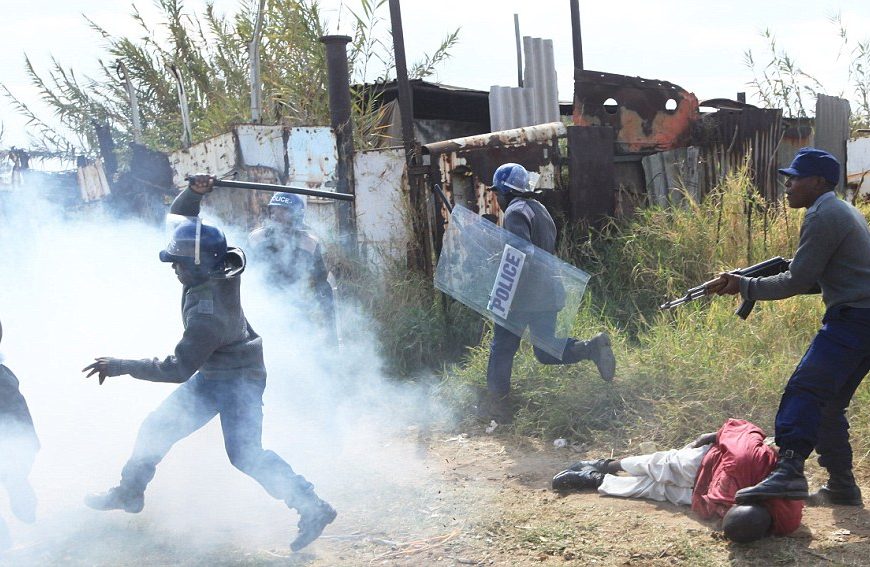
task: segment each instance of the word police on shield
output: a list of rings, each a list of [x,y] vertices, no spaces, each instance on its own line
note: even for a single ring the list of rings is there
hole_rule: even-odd
[[[435,287],[476,312],[518,336],[526,337],[536,346],[560,360],[572,332],[574,323],[589,277],[586,273],[516,235],[502,228],[464,207],[458,205],[453,208],[443,240],[434,279]],[[553,333],[537,334],[528,332],[529,313],[546,312],[555,314],[555,328]]]
[[[487,307],[493,314],[503,319],[507,319],[510,308],[517,289],[517,284],[520,278],[525,260],[525,253],[509,245],[505,245],[500,264]]]

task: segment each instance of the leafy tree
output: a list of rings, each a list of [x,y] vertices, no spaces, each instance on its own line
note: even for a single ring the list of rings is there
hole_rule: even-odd
[[[258,10],[258,0],[243,0],[236,15],[220,16],[209,2],[201,15],[189,11],[181,0],[155,0],[162,16],[159,26],[149,24],[134,4],[131,15],[142,31],[140,38],[117,36],[85,16],[88,24],[107,44],[105,57],[100,59],[101,75],[81,78],[54,58],[48,71],[39,73],[25,53],[25,66],[30,79],[64,131],[59,130],[1,83],[0,88],[36,130],[38,143],[49,150],[96,153],[98,146],[93,124],[108,124],[119,147],[126,147],[133,137],[130,101],[121,78],[121,69],[136,91],[145,145],[168,152],[181,146],[182,124],[177,83],[172,68],[180,72],[190,115],[193,142],[227,131],[234,124],[250,121],[250,89],[247,47],[253,36]],[[319,38],[327,32],[317,0],[268,0],[262,16],[260,54],[263,95],[262,122],[269,124],[298,125],[323,125],[329,123],[325,53]],[[387,80],[395,74],[391,47],[381,39],[389,24],[380,14],[387,0],[363,0],[359,12],[352,12],[352,43],[348,55],[352,80],[365,80],[376,67],[378,80]],[[378,104],[358,89],[354,94],[354,114],[358,145],[369,146],[377,139]],[[440,46],[411,68],[412,79],[432,75],[435,66],[448,57],[450,48],[458,41],[458,29],[448,34]]]

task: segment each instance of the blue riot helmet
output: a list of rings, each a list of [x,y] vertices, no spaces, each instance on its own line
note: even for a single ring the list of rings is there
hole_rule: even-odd
[[[170,232],[169,244],[159,253],[160,261],[181,264],[189,268],[195,268],[202,272],[209,273],[219,267],[226,257],[228,248],[224,233],[218,228],[202,221],[199,217],[186,217],[171,214],[167,221]]]
[[[277,192],[272,197],[268,205],[271,217],[275,220],[294,226],[299,225],[301,226],[304,221],[306,207],[306,203],[303,197],[294,193],[282,192]]]
[[[493,176],[492,189],[502,194],[521,194],[533,192],[539,178],[539,174],[529,172],[521,165],[514,163],[505,163],[497,168]]]

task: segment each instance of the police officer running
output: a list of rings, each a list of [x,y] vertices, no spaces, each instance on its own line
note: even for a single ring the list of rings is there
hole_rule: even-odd
[[[120,509],[134,514],[143,510],[145,488],[154,475],[158,464],[176,442],[186,437],[219,415],[227,454],[233,465],[259,482],[271,496],[281,500],[299,512],[298,535],[291,545],[292,551],[298,551],[316,539],[336,516],[335,510],[315,494],[312,484],[298,474],[277,454],[262,448],[262,401],[266,378],[261,339],[248,323],[240,303],[240,276],[245,266],[244,254],[238,248],[228,248],[222,230],[201,221],[198,216],[203,195],[212,190],[213,178],[201,175],[192,177],[190,186],[174,200],[170,213],[183,216],[175,228],[168,246],[160,254],[160,260],[171,264],[183,286],[182,305],[184,333],[173,354],[163,359],[130,360],[101,357],[82,371],[98,375],[100,383],[108,376],[129,375],[138,379],[181,384],[142,424],[131,456],[122,471],[120,485],[102,494],[89,495],[84,502],[96,510]]]
[[[522,165],[507,163],[500,166],[495,172],[491,189],[496,192],[498,204],[504,214],[504,228],[550,253],[554,253],[557,235],[554,221],[544,205],[535,199],[534,185],[530,180],[530,174]],[[487,398],[483,414],[502,422],[511,421],[512,415],[509,398],[513,359],[522,339],[497,323],[494,327],[487,370]],[[558,311],[564,307],[564,290],[549,278],[531,273],[518,284],[526,289],[524,304],[512,307],[512,319],[528,327],[535,336],[554,337]],[[615,373],[615,360],[608,334],[600,333],[589,340],[569,339],[561,360],[535,346],[534,353],[537,360],[544,364],[573,364],[585,359],[594,361],[603,380],[611,381]]]
[[[249,236],[248,242],[253,256],[269,263],[269,279],[272,284],[281,287],[303,284],[303,291],[312,293],[317,312],[314,321],[322,326],[328,341],[334,345],[338,343],[333,287],[329,280],[330,274],[326,267],[322,246],[317,236],[305,222],[306,205],[303,197],[293,193],[279,192],[273,195],[268,205],[269,218],[262,227],[255,229]]]
[[[807,208],[801,227],[799,244],[788,271],[771,277],[750,278],[724,273],[719,294],[739,294],[747,300],[775,300],[809,292],[818,285],[826,310],[820,329],[786,385],[775,420],[776,442],[780,449],[780,458],[774,471],[757,485],[737,491],[737,503],[769,498],[808,499],[808,485],[804,473],[804,461],[815,448],[819,464],[828,471],[829,481],[809,500],[810,504],[862,505],[861,492],[852,473],[853,458],[845,412],[856,389],[870,369],[870,230],[864,217],[856,208],[837,197],[834,190],[840,178],[840,164],[831,153],[807,146],[799,150],[789,167],[778,171],[786,177],[786,197],[790,208]]]

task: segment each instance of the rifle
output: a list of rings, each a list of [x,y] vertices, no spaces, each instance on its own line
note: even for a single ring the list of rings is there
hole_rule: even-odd
[[[764,277],[776,275],[788,271],[792,259],[787,260],[778,256],[751,266],[729,272],[736,275],[748,277]],[[670,309],[688,302],[710,294],[717,288],[712,285],[721,281],[717,278],[688,290],[684,296],[667,302],[661,305],[659,309]],[[755,300],[743,300],[734,314],[745,320],[749,316],[755,305]]]

